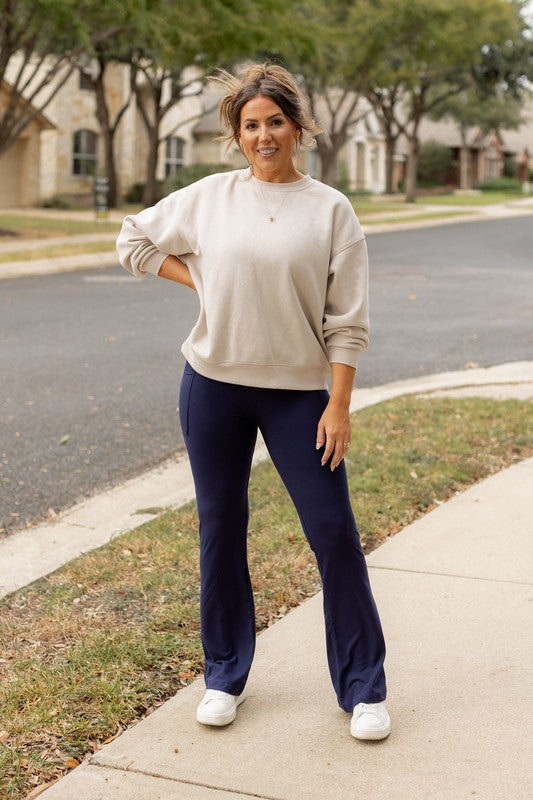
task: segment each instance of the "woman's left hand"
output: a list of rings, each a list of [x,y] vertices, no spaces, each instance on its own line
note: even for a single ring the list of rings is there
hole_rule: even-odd
[[[340,464],[349,447],[351,438],[351,430],[349,410],[349,404],[336,402],[331,398],[319,421],[317,431],[316,448],[319,449],[325,445],[321,460],[321,466],[325,465],[331,457],[330,467],[332,471]]]

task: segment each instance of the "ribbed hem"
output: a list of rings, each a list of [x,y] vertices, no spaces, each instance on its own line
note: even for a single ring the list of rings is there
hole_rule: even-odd
[[[223,363],[215,363],[206,361],[197,357],[185,342],[182,347],[181,351],[189,363],[199,374],[214,380],[251,387],[296,390],[318,390],[327,388],[326,376],[322,367],[311,368],[282,365],[266,365]]]

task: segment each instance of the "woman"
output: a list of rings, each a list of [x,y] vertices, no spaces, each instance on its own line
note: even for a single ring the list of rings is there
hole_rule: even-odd
[[[367,256],[364,235],[347,197],[297,170],[292,158],[302,139],[319,130],[305,109],[294,78],[280,65],[253,65],[238,79],[221,70],[217,79],[227,90],[220,107],[221,118],[250,164],[247,169],[212,175],[169,195],[153,207],[126,218],[116,246],[123,266],[139,278],[151,273],[197,290],[200,303],[199,318],[182,348],[186,363],[180,389],[180,419],[194,477],[200,523],[201,633],[205,657],[206,694],[197,708],[198,722],[219,726],[232,722],[242,699],[255,648],[254,603],[247,562],[248,482],[258,428],[297,509],[306,536],[316,556],[323,584],[328,664],[340,707],[352,715],[350,732],[359,739],[383,739],[390,733],[384,670],[385,644],[351,507],[343,458],[350,444],[349,405],[358,356],[368,343]],[[331,374],[331,395],[327,390],[327,374]]]

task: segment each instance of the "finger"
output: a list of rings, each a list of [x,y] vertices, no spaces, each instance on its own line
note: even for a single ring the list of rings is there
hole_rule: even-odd
[[[335,447],[334,452],[331,463],[331,468],[332,472],[338,466],[344,457],[345,449],[341,440],[337,440],[335,443]]]
[[[321,461],[321,465],[324,466],[327,462],[334,451],[335,443],[335,439],[333,435],[326,432],[326,444],[324,452]]]
[[[325,432],[325,428],[324,424],[320,421],[318,425],[316,440],[316,450],[320,449],[324,445],[326,437]]]

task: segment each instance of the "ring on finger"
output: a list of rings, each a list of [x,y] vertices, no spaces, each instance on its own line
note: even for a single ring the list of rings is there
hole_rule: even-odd
[[[350,443],[348,442],[344,442],[343,445],[344,448],[347,449],[350,447]]]

